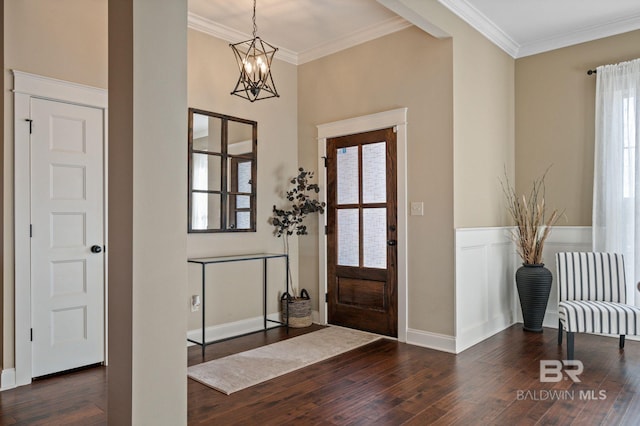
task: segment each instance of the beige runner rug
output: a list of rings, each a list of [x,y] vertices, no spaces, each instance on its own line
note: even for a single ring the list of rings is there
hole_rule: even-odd
[[[329,327],[324,329],[309,333],[248,351],[232,355],[193,366],[188,368],[188,377],[226,394],[229,394],[332,357],[354,349],[380,339],[380,336],[355,330],[338,327]]]

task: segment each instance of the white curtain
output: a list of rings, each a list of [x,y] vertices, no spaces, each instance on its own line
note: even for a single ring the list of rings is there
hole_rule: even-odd
[[[594,184],[593,217],[593,243],[594,251],[622,253],[625,257],[627,292],[627,303],[640,306],[640,293],[635,285],[640,281],[640,153],[637,149],[640,135],[640,77],[640,59],[619,64],[597,67]]]
[[[207,229],[208,225],[208,197],[206,193],[192,193],[192,229]],[[193,180],[192,184],[194,189],[204,190],[208,190],[208,156],[201,154],[193,154]]]

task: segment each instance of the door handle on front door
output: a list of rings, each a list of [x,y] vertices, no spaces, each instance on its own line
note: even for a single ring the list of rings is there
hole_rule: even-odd
[[[91,252],[94,253],[101,253],[102,251],[102,247],[98,245],[93,245],[90,249]]]

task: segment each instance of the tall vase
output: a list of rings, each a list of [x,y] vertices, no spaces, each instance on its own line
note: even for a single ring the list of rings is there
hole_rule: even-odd
[[[552,284],[552,273],[542,264],[523,264],[516,272],[516,281],[524,323],[524,330],[534,332],[543,332],[542,326]]]

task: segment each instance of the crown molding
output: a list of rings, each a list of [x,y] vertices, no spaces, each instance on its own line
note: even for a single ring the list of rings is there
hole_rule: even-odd
[[[331,40],[321,44],[298,54],[298,63],[303,64],[337,52],[404,29],[413,25],[404,19],[399,17],[393,17],[365,28],[360,29],[340,38]]]
[[[640,13],[602,24],[583,28],[575,31],[566,33],[524,44],[519,47],[517,58],[529,56],[557,49],[591,41],[624,33],[640,29]]]
[[[514,58],[517,57],[520,46],[510,37],[481,12],[465,0],[438,0],[441,4],[470,25],[488,39]]]
[[[437,0],[443,5],[515,59],[595,40],[635,30],[640,29],[640,14],[634,15],[597,25],[587,27],[538,40],[528,43],[518,44],[488,18],[466,0]]]
[[[434,37],[439,39],[451,37],[448,33],[439,27],[435,25],[423,16],[401,2],[401,0],[376,0],[381,4],[398,15],[429,34]]]
[[[392,33],[407,28],[413,24],[400,17],[394,17],[376,24],[356,31],[346,36],[323,43],[315,47],[300,53],[279,47],[275,56],[276,58],[295,65],[299,65],[319,58]],[[188,12],[188,28],[196,30],[231,43],[235,43],[246,40],[251,39],[251,35],[238,31],[193,13]]]
[[[189,12],[188,15],[188,28],[196,30],[231,43],[235,43],[251,39],[251,35],[238,31],[193,13]],[[298,66],[298,54],[290,50],[276,46],[278,50],[276,53],[275,58]]]

